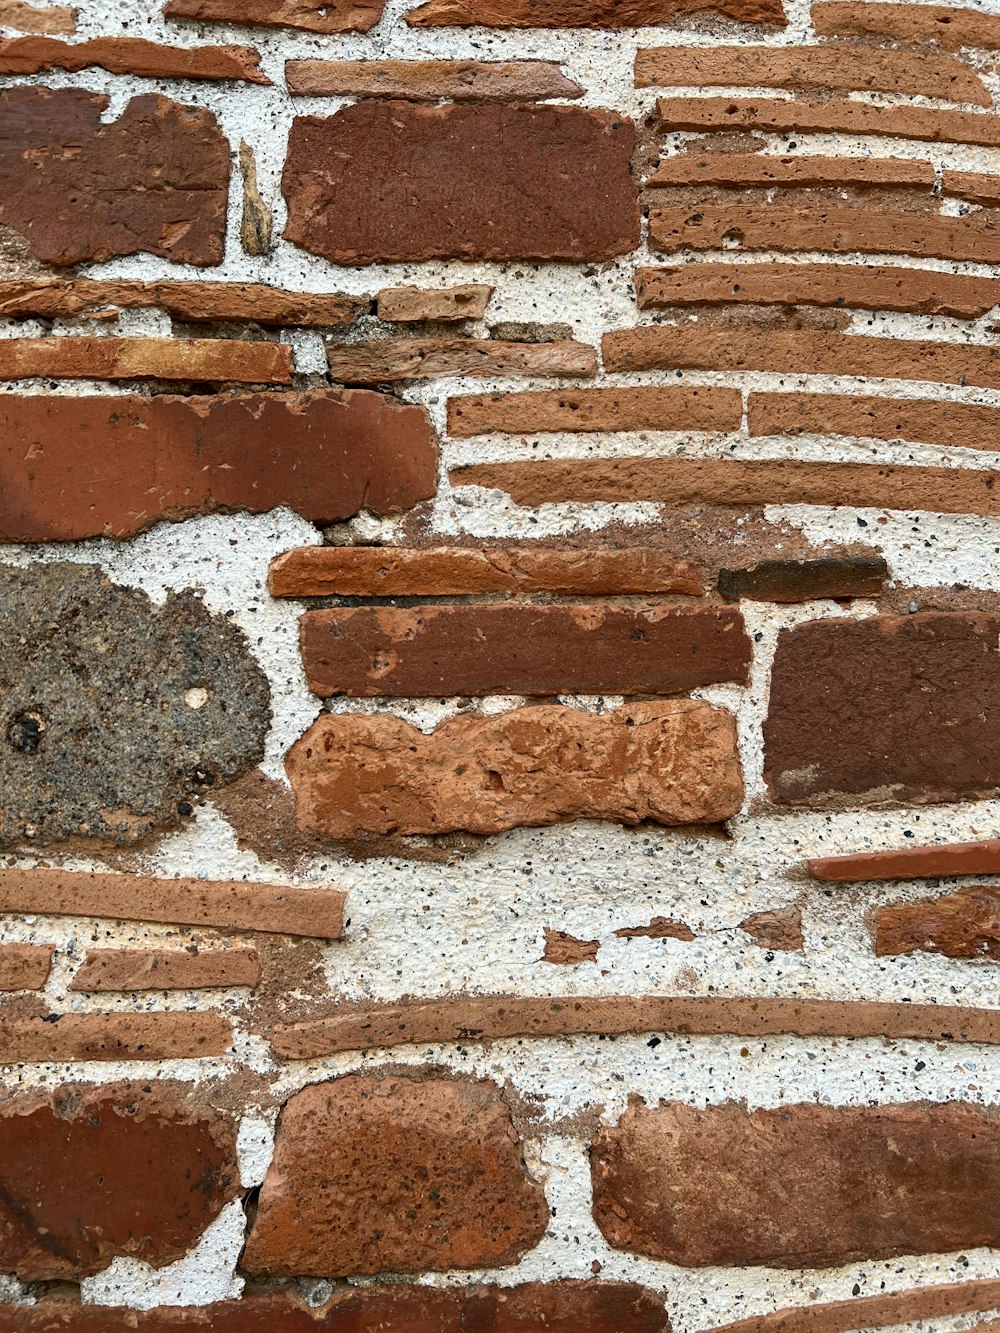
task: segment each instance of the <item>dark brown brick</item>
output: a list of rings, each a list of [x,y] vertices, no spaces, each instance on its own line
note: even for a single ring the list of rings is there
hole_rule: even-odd
[[[1000,888],[975,886],[933,900],[895,904],[876,910],[874,938],[876,955],[891,956],[922,951],[952,958],[1000,960]]]
[[[883,557],[848,556],[799,561],[768,560],[746,569],[723,569],[719,571],[718,586],[722,597],[729,602],[742,599],[794,603],[821,598],[845,599],[878,597],[883,591],[888,574],[888,564]]]

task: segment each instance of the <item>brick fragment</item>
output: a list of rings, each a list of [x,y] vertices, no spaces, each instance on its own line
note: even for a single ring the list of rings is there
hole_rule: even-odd
[[[467,376],[584,377],[596,375],[597,368],[596,353],[591,345],[571,340],[534,343],[472,338],[399,338],[360,343],[331,344],[326,351],[331,376],[335,382],[351,385],[367,385],[441,376]]]
[[[515,547],[304,547],[287,552],[271,562],[268,591],[275,597],[346,596],[380,597],[462,595],[494,592],[623,595],[647,592],[699,595],[704,591],[697,567],[689,561],[680,560],[659,549],[636,546],[555,548],[527,544]]]
[[[259,190],[255,157],[253,149],[245,140],[241,140],[239,147],[239,160],[243,182],[243,194],[240,233],[242,245],[247,254],[258,256],[268,255],[272,245],[273,229],[272,215]]]
[[[287,240],[341,265],[453,258],[476,259],[601,260],[629,252],[640,243],[637,187],[629,172],[636,134],[630,121],[613,112],[572,107],[497,103],[422,106],[414,102],[368,100],[345,108],[328,118],[309,117],[293,120],[282,186],[288,203]],[[557,182],[573,180],[572,190],[559,187]]]
[[[993,104],[987,88],[970,67],[950,57],[842,46],[793,46],[776,48],[744,44],[737,46],[673,46],[638,50],[635,63],[636,87],[664,86],[685,87],[712,86],[770,87],[788,89],[817,89],[915,94],[989,107]]]
[[[321,33],[336,33],[348,31],[368,32],[381,18],[385,0],[168,0],[163,12],[167,18],[186,18],[201,21],[268,27],[286,27]]]
[[[857,3],[853,0],[823,0],[812,6],[811,15],[816,32],[824,36],[860,36],[891,37],[912,44],[922,41],[933,41],[946,50],[953,51],[965,48],[1000,49],[1000,17],[973,8],[901,3]]]
[[[994,279],[905,268],[847,264],[719,263],[690,263],[677,268],[639,268],[635,275],[637,302],[641,309],[671,306],[728,304],[805,305],[900,311],[910,313],[950,315],[961,318],[976,318],[988,312],[1000,298],[1000,282]]]
[[[101,992],[163,990],[198,990],[208,988],[255,987],[260,984],[261,972],[259,956],[254,949],[210,950],[206,951],[98,949],[90,951],[69,986],[70,991]]]
[[[55,5],[38,6],[18,0],[0,0],[0,25],[31,33],[70,35],[76,31],[77,21],[77,10],[69,6]]]
[[[550,1215],[541,1186],[529,1180],[509,1111],[496,1085],[486,1080],[376,1073],[351,1075],[298,1092],[286,1104],[279,1127],[274,1158],[261,1191],[258,1211],[241,1262],[247,1272],[274,1277],[305,1275],[347,1276],[388,1272],[406,1273],[495,1266],[515,1262],[541,1240]]]
[[[1000,116],[985,113],[932,110],[907,106],[885,107],[844,99],[826,101],[758,99],[682,97],[657,101],[662,130],[791,132],[797,135],[808,133],[836,133],[991,146],[1000,146]]]
[[[157,922],[162,924],[216,927],[226,931],[254,931],[338,940],[342,934],[344,894],[330,889],[307,889],[241,882],[188,879],[151,879],[140,876],[42,870],[0,870],[0,912]]]
[[[436,446],[426,411],[364,390],[305,393],[130,397],[3,396],[0,411],[0,534],[8,541],[76,540],[94,536],[129,537],[162,519],[176,520],[198,513],[239,510],[261,513],[282,503],[318,523],[347,518],[363,506],[379,514],[398,511],[434,494],[436,486]]]
[[[809,156],[777,156],[769,154],[720,153],[716,154],[680,153],[661,160],[655,172],[645,183],[647,187],[700,185],[741,186],[751,188],[832,187],[899,187],[932,189],[935,179],[933,164],[917,160],[886,158]]]
[[[126,1083],[104,1088],[65,1087],[52,1093],[8,1099],[0,1112],[0,1265],[27,1281],[78,1278],[100,1272],[116,1257],[129,1255],[159,1267],[181,1257],[236,1194],[239,1184],[234,1125],[227,1115],[195,1113],[180,1098],[155,1085]],[[182,1015],[159,1015],[159,1021]]]
[[[337,837],[355,837],[363,833],[434,834],[461,830],[488,835],[519,826],[542,826],[574,818],[601,818],[631,825],[646,819],[667,825],[724,821],[739,811],[743,790],[732,715],[698,701],[642,702],[599,716],[552,704],[521,708],[497,716],[463,715],[447,720],[428,735],[393,717],[323,714],[289,753],[285,764],[295,792],[299,826]]]
[[[754,1037],[788,1035],[846,1038],[883,1037],[950,1042],[1000,1043],[1000,1010],[885,1002],[699,997],[570,996],[557,999],[502,995],[483,997],[461,995],[395,1005],[344,1005],[322,1018],[276,1027],[271,1034],[275,1052],[287,1059],[315,1059],[338,1053],[411,1044],[420,1045],[493,1040],[516,1036],[618,1035],[649,1032]]]
[[[410,26],[485,26],[503,28],[581,28],[614,29],[666,25],[688,14],[710,11],[740,22],[785,26],[786,19],[780,0],[627,0],[626,4],[618,0],[429,0],[406,14]]]
[[[293,371],[291,348],[284,344],[216,339],[75,337],[50,337],[0,340],[0,380],[28,378],[133,380],[150,378],[186,381],[291,384]]]
[[[621,928],[614,932],[618,938],[648,938],[652,939],[673,938],[686,942],[692,942],[697,936],[686,923],[657,915],[647,925]]]
[[[56,69],[76,72],[96,65],[113,73],[156,78],[180,78],[241,81],[270,86],[271,81],[259,67],[259,52],[245,46],[227,46],[186,48],[165,45],[139,38],[105,37],[72,44],[49,37],[0,39],[0,74],[30,74]]]
[[[52,1014],[42,1018],[0,1019],[0,1067],[23,1063],[57,1063],[83,1061],[151,1061],[175,1059],[196,1059],[226,1055],[231,1050],[232,1034],[229,1020],[212,1013],[190,1012],[137,1013],[135,1012]]]
[[[599,1129],[591,1150],[595,1219],[611,1246],[685,1266],[762,1265],[783,1268],[810,1268],[995,1244],[1000,1228],[994,1193],[1000,1182],[1000,1124],[992,1112],[961,1103],[858,1107],[795,1105],[751,1112],[734,1103],[701,1108],[673,1103],[650,1108],[639,1102],[629,1107],[617,1126]]]
[[[1000,720],[984,703],[1000,685],[1000,615],[975,612],[925,612],[912,615],[876,617],[864,620],[814,621],[780,633],[772,673],[769,712],[764,725],[765,775],[772,798],[780,804],[823,806],[842,803],[937,802],[988,796],[1000,789]]]
[[[750,569],[720,569],[718,584],[720,594],[726,601],[751,600],[796,603],[821,598],[843,599],[861,597],[877,597],[883,592],[888,575],[888,567],[884,557],[844,556],[800,561],[764,560]]]
[[[987,959],[1000,962],[1000,889],[975,886],[932,900],[891,905],[877,909],[874,924],[875,953],[879,956],[894,956],[916,952],[925,952],[957,959]]]
[[[63,266],[147,251],[162,258],[204,266],[219,264],[223,257],[229,173],[229,146],[212,112],[183,106],[155,94],[132,98],[117,121],[101,123],[110,98],[74,88],[15,87],[0,91],[0,223],[21,233],[38,259]]]
[[[948,170],[944,170],[942,174],[941,193],[945,196],[955,196],[970,202],[991,207],[1000,206],[1000,178],[982,173]]]
[[[465,320],[482,320],[494,290],[492,286],[484,284],[467,284],[445,289],[425,289],[414,286],[407,286],[383,289],[377,296],[376,309],[379,320],[389,322],[459,322]]]
[[[305,612],[300,622],[301,649],[310,689],[321,698],[344,694],[354,697],[435,697],[461,695],[520,694],[539,696],[566,694],[671,694],[722,681],[747,682],[751,650],[740,613],[730,608],[660,607],[641,611],[598,603],[571,606],[500,603],[487,605],[426,605],[409,608],[355,607]]]
[[[468,100],[536,101],[551,98],[575,98],[583,95],[583,88],[563,74],[558,63],[545,61],[405,60],[356,60],[330,61],[306,59],[286,61],[285,72],[289,91],[292,95],[402,98],[415,101]]]
[[[475,464],[455,469],[450,473],[452,486],[473,485],[504,490],[517,505],[530,506],[564,502],[582,503],[647,501],[674,504],[700,503],[743,507],[798,504],[1000,516],[1000,472],[972,469],[809,462],[788,459],[761,461],[633,457],[595,461],[581,460]]]
[[[923,846],[809,859],[807,865],[810,875],[819,880],[835,882],[851,882],[925,878],[980,874],[1000,874],[1000,840],[988,840],[979,842]]]
[[[50,973],[54,946],[13,943],[0,946],[0,992],[10,992],[42,989]]]
[[[873,438],[889,441],[904,440],[947,447],[960,447],[994,450],[1000,449],[1000,409],[974,404],[935,402],[924,400],[878,398],[848,394],[751,393],[748,407],[748,429],[751,437],[809,434]]]
[[[739,430],[742,419],[742,398],[739,390],[697,387],[642,388],[610,388],[479,394],[450,399],[448,405],[448,433],[455,438],[491,433],[511,433],[665,430],[681,430],[727,432]]]
[[[750,936],[763,948],[775,951],[800,951],[804,949],[804,940],[801,923],[801,910],[794,906],[763,911],[752,914],[740,922],[739,928]]]
[[[586,962],[596,962],[601,940],[582,940],[556,928],[544,927],[544,948],[541,960],[558,965],[574,965]]]

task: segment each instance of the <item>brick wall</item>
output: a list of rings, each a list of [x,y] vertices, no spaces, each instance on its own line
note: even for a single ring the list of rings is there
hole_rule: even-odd
[[[932,1333],[1000,1324],[1000,674],[1000,1],[964,8],[889,0],[294,0],[0,1],[0,1333],[838,1333],[893,1326]]]

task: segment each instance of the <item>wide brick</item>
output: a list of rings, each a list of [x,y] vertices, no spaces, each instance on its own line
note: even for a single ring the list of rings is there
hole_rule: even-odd
[[[527,545],[512,547],[304,547],[285,553],[271,563],[268,588],[272,596],[301,597],[333,595],[375,597],[463,595],[496,592],[551,592],[568,594],[621,595],[649,592],[700,595],[704,588],[696,566],[659,549],[638,546],[559,548]]]
[[[367,32],[381,19],[385,0],[168,0],[163,12],[169,18],[187,18],[205,22],[271,27],[287,27],[322,33],[353,31]]]
[[[938,342],[813,331],[655,326],[616,330],[604,335],[602,347],[605,369],[612,373],[661,369],[693,369],[880,377],[1000,388],[1000,347],[943,341]]]
[[[234,1125],[227,1115],[196,1113],[168,1091],[137,1084],[120,1084],[107,1088],[66,1087],[51,1093],[9,1099],[0,1110],[0,1267],[28,1281],[76,1278],[102,1271],[116,1256],[133,1256],[159,1267],[182,1256],[239,1188]]]
[[[751,650],[740,613],[727,608],[656,607],[645,611],[605,605],[545,606],[502,603],[489,605],[428,605],[409,608],[356,607],[306,612],[301,619],[301,649],[310,689],[321,698],[343,693],[355,697],[425,697],[502,694],[671,694],[722,681],[747,682]]]
[[[12,943],[0,945],[0,991],[38,990],[45,984],[50,972],[54,946]]]
[[[402,510],[435,493],[437,448],[426,412],[365,390],[274,395],[120,397],[4,396],[0,408],[0,533],[8,541],[76,540],[94,536],[128,537],[158,521],[223,510],[263,511],[285,504],[315,522],[330,522],[349,517],[363,506],[379,514]]]
[[[0,908],[2,912],[157,922],[165,924],[216,927],[224,931],[255,931],[328,939],[339,939],[342,930],[344,894],[330,889],[311,889],[241,882],[191,879],[154,879],[132,875],[71,872],[49,869],[13,870],[0,870]]]
[[[368,385],[412,379],[444,376],[517,377],[579,377],[596,375],[597,356],[592,346],[571,340],[534,343],[472,338],[397,338],[361,343],[328,345],[327,356],[331,377],[335,382],[356,385]]]
[[[781,804],[820,804],[948,801],[994,795],[1000,787],[1000,716],[989,702],[1000,687],[1000,616],[975,612],[928,612],[863,620],[814,621],[780,633],[772,673],[769,710],[764,726],[765,774],[772,797]]]
[[[880,596],[888,576],[888,567],[884,557],[846,556],[799,561],[768,560],[745,569],[720,569],[718,581],[719,592],[726,601],[734,601],[742,599],[794,603],[820,598],[839,599]]]
[[[737,46],[672,46],[638,51],[635,64],[636,87],[663,86],[687,87],[726,86],[853,90],[914,94],[989,107],[993,102],[983,82],[970,67],[950,57],[851,47],[796,46],[773,48],[745,44]]]
[[[183,106],[155,94],[133,97],[117,121],[101,123],[110,98],[74,88],[15,87],[0,92],[0,223],[23,235],[37,257],[49,263],[67,265],[147,251],[163,258],[199,265],[217,265],[223,258],[229,173],[229,146],[212,112]]]
[[[77,30],[77,9],[68,6],[56,5],[35,5],[19,0],[0,0],[0,24],[23,32],[51,34],[72,34]]]
[[[857,3],[853,0],[824,0],[812,6],[811,15],[816,33],[827,36],[893,37],[909,44],[930,40],[946,50],[959,50],[965,48],[1000,49],[1000,17],[973,8],[901,3]]]
[[[996,1245],[1000,1239],[1000,1211],[995,1200],[1000,1183],[1000,1122],[994,1113],[959,1103],[866,1107],[787,1106],[750,1112],[735,1103],[699,1108],[675,1103],[649,1108],[640,1103],[631,1105],[617,1126],[600,1129],[591,1148],[595,1219],[611,1246],[684,1266],[761,1265],[782,1268],[810,1268]]]
[[[795,305],[882,310],[972,318],[985,314],[1000,300],[1000,283],[995,279],[917,269],[868,265],[808,263],[795,264],[771,262],[743,263],[702,262],[673,267],[636,269],[635,278],[637,303],[641,309],[673,306],[730,304]]]
[[[154,1061],[216,1057],[227,1055],[232,1049],[232,1032],[229,1020],[211,1012],[139,1012],[79,1013],[73,1012],[34,1018],[0,1018],[0,1067],[26,1063]]]
[[[940,954],[950,958],[1000,960],[1000,888],[975,886],[932,900],[891,905],[877,909],[874,921],[875,953],[880,956],[892,956],[917,952]]]
[[[785,26],[786,19],[780,0],[626,0],[626,4],[618,0],[429,0],[407,14],[407,23],[416,26],[486,26],[504,28],[623,28],[657,26],[672,23],[683,16],[707,10],[741,22]]]
[[[846,99],[823,101],[740,98],[679,98],[658,100],[660,127],[664,130],[789,132],[793,134],[823,133],[878,136],[961,144],[1000,146],[1000,116],[976,112],[942,111],[899,105],[890,108]]]
[[[983,173],[948,170],[943,170],[941,182],[941,194],[945,196],[958,197],[966,201],[993,207],[1000,205],[1000,177]]]
[[[0,73],[30,74],[55,69],[76,72],[96,65],[114,73],[156,78],[180,78],[243,81],[267,85],[272,81],[260,70],[260,53],[246,46],[226,46],[187,48],[164,45],[139,38],[107,37],[72,44],[49,37],[28,37],[13,39],[0,39]]]
[[[70,991],[99,992],[165,990],[198,990],[206,988],[257,987],[261,977],[260,957],[255,950],[233,948],[189,952],[185,949],[155,950],[102,949],[89,951],[69,987]]]
[[[291,1098],[282,1112],[273,1161],[261,1190],[259,1206],[241,1262],[246,1272],[273,1277],[302,1275],[333,1276],[487,1267],[515,1262],[542,1239],[550,1216],[541,1186],[529,1180],[507,1106],[495,1084],[485,1080],[372,1073],[351,1075],[306,1089]]]
[[[743,1319],[714,1329],[714,1333],[850,1333],[859,1328],[878,1328],[912,1324],[941,1317],[1000,1308],[1000,1279],[989,1278],[963,1283],[935,1283],[922,1287],[882,1293],[868,1297],[854,1297],[834,1302],[814,1302]]]
[[[150,378],[204,382],[218,382],[291,384],[293,369],[291,348],[283,344],[216,339],[77,337],[51,337],[7,339],[0,341],[0,379],[45,378],[129,380]]]
[[[1000,449],[1000,409],[974,404],[939,402],[845,394],[751,393],[747,412],[749,434],[754,437],[803,434],[857,436],[891,441],[904,440],[947,447],[961,447],[994,450]]]
[[[406,286],[384,289],[378,293],[376,304],[378,319],[388,322],[454,322],[483,319],[495,288],[485,284],[466,284],[449,288],[427,289],[415,286]]]
[[[977,842],[920,846],[811,859],[806,863],[810,875],[819,880],[837,882],[856,882],[874,880],[914,879],[979,874],[1000,875],[1000,839]]]
[[[289,210],[285,238],[334,262],[348,264],[452,258],[480,259],[601,260],[628,252],[640,243],[637,187],[629,172],[636,137],[632,124],[616,113],[591,109],[510,104],[448,104],[431,108],[410,102],[368,101],[347,107],[330,117],[296,118],[292,126],[282,183]]]
[[[496,716],[469,714],[449,719],[428,735],[393,717],[323,714],[289,753],[286,765],[295,794],[300,827],[342,838],[374,833],[433,834],[461,830],[488,835],[519,826],[544,826],[567,819],[600,818],[627,824],[648,820],[667,825],[723,821],[739,812],[743,790],[733,716],[699,701],[643,702],[599,716],[556,705],[521,708]]]
[[[789,459],[744,462],[731,459],[702,459],[629,457],[597,461],[579,460],[475,464],[451,470],[452,486],[472,485],[503,490],[519,505],[532,506],[563,502],[591,504],[644,501],[674,504],[709,504],[741,507],[798,504],[1000,516],[1000,472],[942,467],[891,466],[845,463],[818,463]]]
[[[684,152],[661,160],[655,172],[645,183],[647,187],[691,185],[741,186],[750,188],[829,187],[885,187],[932,188],[935,180],[933,164],[925,161],[891,158],[805,156],[780,156],[758,153],[725,153],[711,154]]]
[[[581,96],[584,90],[580,85],[565,76],[557,63],[544,61],[405,60],[365,60],[331,61],[306,59],[286,61],[285,73],[289,91],[294,95],[359,97],[370,96],[404,98],[408,100],[480,100],[535,101],[550,98],[571,98]]]
[[[742,396],[739,390],[701,387],[635,388],[610,388],[481,394],[449,399],[448,408],[448,432],[453,437],[466,437],[490,433],[579,432],[597,431],[684,430],[726,432],[739,430],[742,419]]]

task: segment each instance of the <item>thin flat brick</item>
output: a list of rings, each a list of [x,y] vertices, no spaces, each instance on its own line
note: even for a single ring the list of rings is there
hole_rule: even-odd
[[[1000,283],[995,279],[915,269],[869,265],[809,263],[796,264],[772,262],[746,263],[700,262],[673,268],[637,268],[635,276],[637,304],[643,309],[673,306],[730,304],[793,305],[882,310],[976,318],[988,312],[1000,299]]]
[[[406,14],[410,26],[485,26],[501,28],[581,28],[614,29],[668,25],[687,15],[709,11],[740,22],[785,26],[786,18],[780,0],[624,0],[524,0],[430,0]]]
[[[133,1012],[52,1014],[44,1018],[0,1019],[0,1066],[28,1063],[55,1063],[85,1061],[150,1061],[215,1057],[227,1054],[232,1046],[232,1033],[229,1020],[213,1013],[193,1012],[134,1013]]]
[[[671,694],[722,681],[747,683],[751,650],[740,613],[730,608],[659,607],[641,611],[598,603],[571,606],[500,603],[487,605],[426,605],[407,608],[355,607],[305,612],[299,624],[302,655],[310,690],[322,698],[345,693],[353,697],[432,697],[462,695]]]
[[[207,22],[269,27],[284,27],[327,34],[351,31],[368,32],[381,18],[385,0],[169,0],[163,11],[167,18],[184,18]]]
[[[140,397],[3,396],[0,408],[0,534],[8,541],[76,540],[97,536],[129,537],[162,519],[178,520],[194,514],[240,510],[259,513],[284,504],[317,523],[346,519],[363,507],[381,514],[404,510],[436,490],[436,444],[426,411],[364,390],[305,393]]]
[[[769,711],[764,725],[765,779],[776,803],[813,806],[937,802],[992,796],[1000,789],[1000,717],[988,703],[1000,687],[1000,616],[981,612],[927,612],[862,620],[813,621],[780,633],[772,671]]]
[[[782,603],[798,603],[820,598],[877,598],[884,590],[889,571],[884,557],[844,556],[797,561],[769,560],[744,569],[720,569],[718,581],[719,592],[725,601],[754,600]]]
[[[327,117],[296,118],[292,123],[282,185],[288,205],[287,240],[338,264],[365,265],[380,261],[443,259],[603,260],[634,250],[640,238],[637,184],[629,172],[636,134],[631,122],[614,112],[574,107],[495,103],[424,106],[413,102],[365,100]]]
[[[152,378],[201,382],[221,382],[291,384],[294,369],[291,348],[283,344],[215,339],[79,337],[49,337],[0,340],[0,379],[30,378],[131,380]]]
[[[68,6],[56,5],[37,6],[18,0],[0,0],[0,25],[31,33],[71,35],[75,33],[77,25],[77,9]]]
[[[473,485],[505,491],[517,505],[532,506],[564,502],[584,503],[649,501],[670,504],[700,503],[741,507],[798,504],[943,513],[966,513],[1000,516],[1000,472],[973,469],[811,462],[789,459],[761,461],[634,457],[603,460],[540,460],[536,462],[475,464],[451,470],[452,486]]]
[[[946,877],[963,875],[1000,874],[1000,840],[988,840],[979,842],[931,845],[808,859],[807,864],[809,874],[815,879],[833,882],[849,882]]]
[[[274,597],[347,596],[378,597],[463,595],[497,592],[525,593],[544,592],[592,595],[623,595],[648,592],[699,595],[704,591],[697,567],[662,550],[637,546],[557,548],[526,545],[509,547],[303,547],[288,552],[274,559],[269,570],[269,591]]]
[[[471,60],[358,60],[330,61],[305,59],[286,61],[285,72],[289,91],[292,95],[403,98],[416,101],[463,100],[537,101],[552,98],[573,98],[582,96],[584,88],[563,74],[558,63],[536,60],[491,62]]]
[[[266,932],[327,939],[341,938],[345,894],[329,889],[308,889],[242,882],[189,879],[151,879],[138,876],[38,869],[0,871],[0,911],[6,912],[158,922],[163,924],[217,927],[222,930]]]
[[[44,986],[50,973],[54,946],[12,943],[0,946],[0,991],[6,992],[39,990]]]
[[[638,50],[635,65],[636,87],[665,86],[684,87],[731,86],[872,91],[918,95],[990,107],[993,102],[983,82],[970,67],[950,57],[868,48],[801,46],[773,48],[745,44],[737,46],[674,46]]]
[[[742,420],[742,395],[735,389],[694,387],[624,388],[610,388],[478,394],[448,400],[448,433],[455,438],[491,433],[580,432],[596,431],[683,430],[721,432],[738,431]]]
[[[994,450],[1000,449],[1000,409],[974,404],[935,402],[925,400],[880,398],[848,394],[752,393],[749,398],[748,429],[751,437],[809,434],[873,438],[888,441],[903,440],[939,446]]]
[[[665,825],[718,822],[739,812],[744,794],[732,715],[696,700],[638,704],[599,716],[553,704],[522,708],[498,716],[464,715],[445,721],[429,736],[397,718],[323,714],[289,753],[285,764],[295,793],[299,826],[335,837],[356,837],[363,834],[433,834],[463,830],[486,835],[521,826],[540,827],[568,819],[599,818],[630,825],[647,819]]]
[[[603,336],[602,349],[605,369],[610,372],[639,371],[658,369],[697,369],[879,377],[1000,388],[1000,346],[928,341],[797,330],[684,327],[651,326],[611,331]]]
[[[1000,146],[1000,116],[985,113],[934,110],[905,106],[884,107],[838,98],[827,102],[798,99],[680,98],[658,100],[658,110],[661,130],[792,132],[797,135],[808,133],[835,133],[889,137],[959,144]]]
[[[0,91],[0,223],[22,235],[37,258],[50,264],[70,265],[145,252],[173,261],[205,266],[219,264],[223,257],[230,167],[228,143],[211,111],[180,105],[154,93],[132,98],[117,121],[101,122],[110,98],[74,88],[14,87]]]
[[[890,905],[876,909],[874,921],[874,942],[876,956],[894,956],[918,952],[937,954],[950,958],[1000,961],[1000,889],[975,886],[932,900]]]
[[[1000,177],[983,173],[948,170],[942,171],[941,192],[943,196],[958,197],[966,201],[993,207],[1000,205]]]
[[[520,1036],[619,1035],[644,1032],[755,1037],[783,1035],[836,1038],[888,1038],[1000,1044],[1000,1010],[884,1002],[749,998],[634,996],[539,998],[508,995],[478,996],[458,995],[441,999],[377,1005],[344,1004],[325,1017],[275,1027],[270,1035],[275,1052],[285,1059],[315,1059],[342,1052],[395,1047],[399,1045],[434,1045],[496,1040]]]
[[[221,949],[202,951],[145,949],[141,950],[99,949],[89,951],[69,987],[71,991],[94,992],[123,992],[157,990],[198,990],[207,988],[256,987],[261,981],[260,957],[254,949]]]
[[[407,286],[384,289],[378,293],[376,304],[378,319],[388,322],[459,322],[465,320],[482,320],[494,291],[493,286],[484,284],[467,284],[451,288],[427,289],[414,286]]]
[[[226,46],[189,48],[169,46],[139,38],[123,37],[105,37],[72,44],[50,37],[0,38],[0,74],[30,74],[56,69],[76,72],[96,65],[113,73],[156,78],[179,78],[241,81],[270,86],[271,81],[261,69],[259,52],[245,46]]]
[[[514,1264],[541,1240],[550,1216],[542,1188],[528,1177],[519,1139],[499,1087],[485,1079],[376,1072],[349,1075],[292,1095],[282,1112],[273,1160],[261,1189],[258,1208],[240,1264],[246,1272],[270,1277],[410,1273]]]
[[[621,928],[614,932],[615,936],[621,938],[645,938],[654,939],[673,938],[689,943],[698,937],[686,923],[661,916],[656,916],[647,925]]]
[[[729,1103],[701,1108],[671,1102],[650,1108],[635,1100],[616,1126],[600,1128],[591,1149],[595,1220],[612,1247],[688,1267],[759,1265],[788,1269],[814,1268],[995,1245],[1000,1237],[996,1192],[1000,1185],[1000,1122],[993,1111],[961,1103],[844,1107],[793,1105],[748,1113],[743,1105]]]
[[[332,344],[326,350],[331,377],[335,382],[354,385],[367,385],[443,376],[590,377],[597,373],[596,353],[591,345],[569,340],[534,343],[472,338],[399,338],[360,343]]]
[[[1000,49],[1000,17],[973,8],[901,3],[857,3],[853,0],[824,0],[812,6],[811,15],[816,32],[824,36],[859,36],[892,37],[911,44],[921,41],[932,41],[945,50],[955,51],[965,48]]]
[[[917,160],[886,158],[807,156],[784,156],[730,153],[708,154],[687,152],[661,159],[656,171],[645,182],[646,187],[702,185],[739,186],[750,188],[831,187],[899,187],[932,189],[935,181],[934,164]]]

